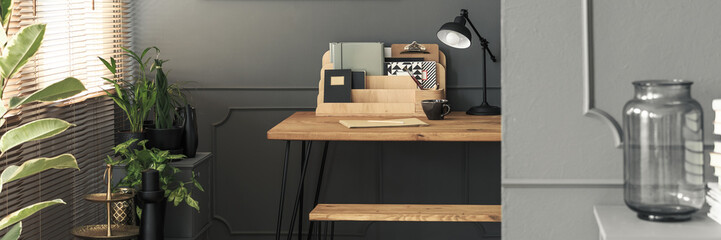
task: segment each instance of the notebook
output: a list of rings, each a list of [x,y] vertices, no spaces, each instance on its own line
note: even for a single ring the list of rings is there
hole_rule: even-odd
[[[334,42],[330,44],[330,52],[331,62],[333,63],[334,69],[350,69],[354,71],[365,71],[367,76],[377,76],[384,75],[384,50],[383,43],[379,42]]]
[[[328,103],[335,102],[351,102],[352,72],[348,69],[334,69],[332,70],[325,70],[324,89],[324,102]]]

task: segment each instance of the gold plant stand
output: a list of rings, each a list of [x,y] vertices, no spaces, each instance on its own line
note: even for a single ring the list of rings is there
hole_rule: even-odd
[[[126,201],[133,198],[135,194],[129,193],[111,193],[112,166],[108,164],[104,176],[106,179],[107,193],[95,193],[86,195],[84,198],[88,201],[106,204],[107,224],[89,225],[75,227],[71,230],[71,234],[82,239],[129,239],[137,237],[139,234],[139,227],[137,226],[120,224],[112,224],[111,221],[112,216],[111,211],[111,203]]]

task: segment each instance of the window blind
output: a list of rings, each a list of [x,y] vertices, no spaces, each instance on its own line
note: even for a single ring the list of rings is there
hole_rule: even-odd
[[[52,83],[71,76],[81,80],[88,90],[70,99],[52,103],[37,103],[26,105],[9,114],[8,122],[0,130],[1,134],[15,126],[42,118],[51,117],[63,119],[76,125],[60,135],[41,141],[27,143],[5,154],[0,161],[0,170],[12,164],[17,165],[34,158],[55,156],[64,153],[73,153],[77,159],[81,170],[52,170],[5,185],[0,197],[0,215],[6,215],[32,203],[60,198],[68,204],[50,207],[24,220],[21,239],[72,239],[70,232],[73,226],[92,224],[102,224],[105,216],[103,204],[91,203],[82,199],[86,194],[103,191],[104,157],[112,153],[114,126],[114,102],[104,96],[102,89],[110,87],[101,77],[113,77],[97,57],[119,59],[119,75],[132,74],[130,59],[123,56],[121,47],[131,48],[131,22],[132,0],[45,0],[41,1],[25,0],[16,0],[10,22],[9,35],[14,35],[21,27],[36,23],[47,24],[45,36],[39,51],[15,77],[8,82],[3,100],[6,104],[10,97],[26,95]]]

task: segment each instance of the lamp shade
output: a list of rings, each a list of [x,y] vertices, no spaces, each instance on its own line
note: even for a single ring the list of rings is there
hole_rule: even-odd
[[[471,34],[469,29],[465,27],[466,20],[461,16],[455,18],[454,22],[448,22],[441,26],[437,33],[437,36],[441,42],[451,47],[462,49],[470,47],[471,43]]]

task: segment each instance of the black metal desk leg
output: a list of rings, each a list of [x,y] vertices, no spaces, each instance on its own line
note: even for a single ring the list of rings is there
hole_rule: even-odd
[[[303,202],[304,198],[304,176],[302,176],[299,182],[300,187],[298,193],[299,196],[298,201],[299,206],[298,211],[298,225],[297,240],[301,240],[302,236],[303,224],[303,214],[304,206]],[[306,147],[305,142],[304,142],[301,154],[301,166],[305,166],[301,171],[301,175],[303,175],[306,170],[308,161],[308,157],[309,156],[305,155],[310,153],[310,142],[309,142],[306,150]]]
[[[323,153],[320,165],[319,174],[318,176],[316,190],[312,207],[313,208],[318,205],[320,191],[321,189],[324,171],[324,167],[326,162],[329,142],[325,140],[324,144]],[[312,221],[310,223],[308,235],[307,240],[311,240],[314,229],[313,227],[316,223]],[[320,232],[317,233],[320,234]]]
[[[289,159],[291,141],[286,141],[285,156],[283,166],[281,189],[279,204],[277,221],[276,234],[275,240],[280,240],[281,228],[282,221],[283,209],[285,194],[287,175],[287,170]]]
[[[292,238],[296,217],[298,215],[299,222],[298,237],[300,240],[302,232],[302,212],[302,194],[305,176],[307,171],[308,161],[309,156],[312,144],[312,141],[309,142],[306,149],[305,141],[303,141],[302,148],[303,149],[301,163],[301,173],[297,192],[294,206],[291,219],[290,226],[287,239],[291,240]]]

